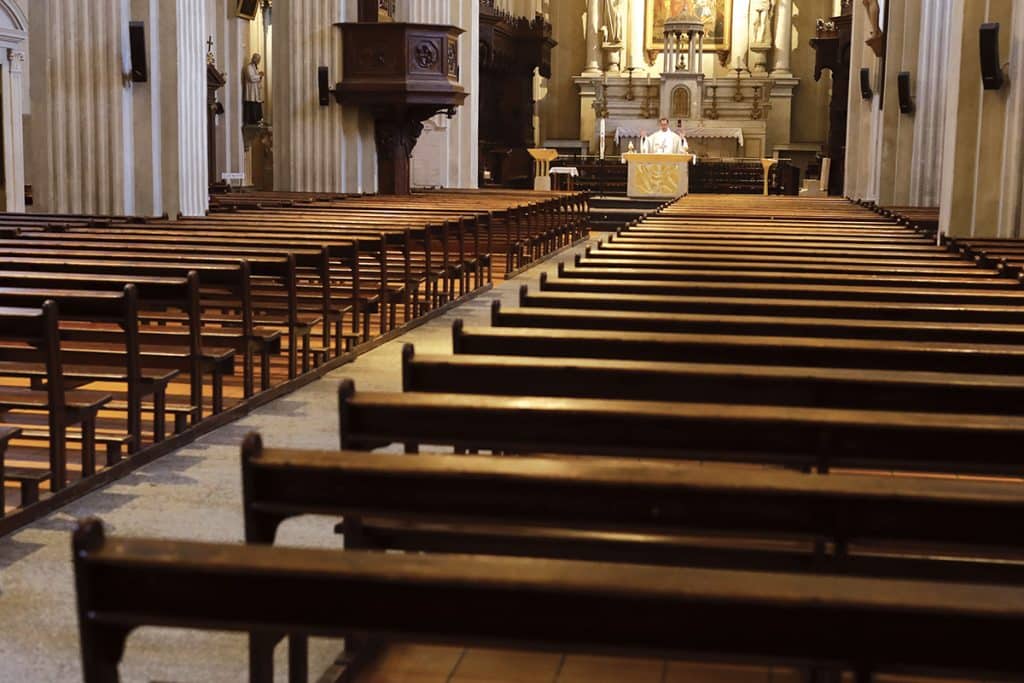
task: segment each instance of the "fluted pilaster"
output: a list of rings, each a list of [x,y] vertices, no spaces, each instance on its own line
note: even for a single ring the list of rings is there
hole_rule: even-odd
[[[132,203],[126,200],[125,167],[126,129],[124,124],[125,86],[122,80],[122,27],[127,21],[121,0],[33,0],[30,24],[32,63],[38,66],[31,80],[33,109],[30,138],[33,155],[33,181],[37,209],[48,211],[110,214],[123,213]]]
[[[929,0],[921,4],[921,22],[918,65],[914,76],[915,86],[914,90],[916,110],[913,149],[913,162],[910,166],[910,202],[919,206],[938,206],[939,200],[943,159],[943,146],[946,108],[948,73],[948,55],[950,36],[950,23],[953,0]]]
[[[341,80],[341,33],[333,23],[356,20],[355,11],[349,16],[350,3],[340,3],[335,0],[277,0],[274,4],[274,34],[272,48],[275,77],[273,92],[274,124],[274,185],[280,190],[351,192],[374,192],[377,186],[376,152],[372,119],[355,108],[345,108],[334,102],[325,107],[318,104],[317,66],[328,66],[332,83]]]

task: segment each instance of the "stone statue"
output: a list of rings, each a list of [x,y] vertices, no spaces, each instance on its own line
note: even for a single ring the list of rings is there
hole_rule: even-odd
[[[619,44],[622,40],[622,0],[603,0],[603,19],[604,23],[603,30],[605,43],[614,44]]]
[[[751,40],[751,45],[766,45],[770,43],[770,29],[773,16],[774,4],[774,0],[753,0],[751,4],[750,9],[753,18]]]
[[[243,98],[243,124],[248,125],[259,125],[263,119],[263,82],[266,74],[258,68],[262,58],[260,54],[254,53],[249,64],[244,67],[243,74],[243,83],[244,87]]]

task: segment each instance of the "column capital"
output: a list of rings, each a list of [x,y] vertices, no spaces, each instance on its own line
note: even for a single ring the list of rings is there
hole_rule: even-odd
[[[22,73],[26,56],[26,52],[9,48],[7,50],[7,58],[10,70],[13,73]]]

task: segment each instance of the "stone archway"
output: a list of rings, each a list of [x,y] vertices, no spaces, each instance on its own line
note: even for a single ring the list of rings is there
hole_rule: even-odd
[[[0,131],[3,147],[3,168],[4,210],[21,212],[25,210],[24,192],[25,184],[23,116],[24,107],[23,74],[26,58],[24,44],[28,34],[28,20],[20,6],[12,0],[0,0],[0,99],[2,114],[0,118]]]

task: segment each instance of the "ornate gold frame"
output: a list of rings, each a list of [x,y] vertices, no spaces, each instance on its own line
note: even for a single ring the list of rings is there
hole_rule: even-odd
[[[645,0],[645,49],[648,54],[661,51],[664,43],[663,32],[660,26],[656,26],[655,17],[657,6],[672,8],[674,4],[683,6],[700,4],[703,0]],[[713,27],[722,30],[719,35],[712,33],[706,34],[704,43],[705,51],[710,52],[729,52],[731,45],[732,19],[733,0],[706,0],[706,2],[713,3],[716,9],[722,8],[723,19],[721,26]]]

